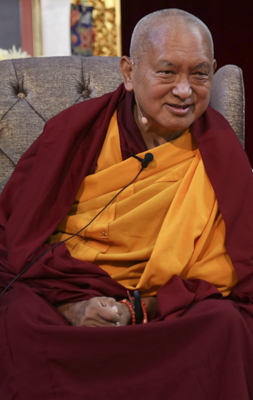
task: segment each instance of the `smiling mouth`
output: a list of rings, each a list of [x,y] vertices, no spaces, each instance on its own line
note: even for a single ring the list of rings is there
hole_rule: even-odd
[[[190,104],[186,105],[180,105],[168,104],[168,106],[179,109],[186,109],[190,107]]]
[[[166,103],[166,107],[170,112],[172,114],[179,117],[183,117],[189,115],[190,111],[191,113],[191,108],[192,104],[181,105],[173,104]]]

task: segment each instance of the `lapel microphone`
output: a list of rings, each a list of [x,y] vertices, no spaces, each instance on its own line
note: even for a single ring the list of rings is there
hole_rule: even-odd
[[[138,103],[135,97],[136,104],[139,111],[141,117],[141,121],[143,125],[147,125],[148,123],[148,122],[147,118],[143,116]]]
[[[141,162],[142,168],[144,169],[145,167],[146,169],[149,164],[149,163],[153,161],[154,157],[152,153],[146,153],[144,159],[141,158],[137,156],[132,153],[131,152],[130,156],[136,159]]]

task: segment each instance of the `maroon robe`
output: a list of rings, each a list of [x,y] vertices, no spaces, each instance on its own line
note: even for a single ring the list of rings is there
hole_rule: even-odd
[[[239,280],[228,299],[224,299],[214,285],[202,280],[184,280],[175,275],[158,293],[158,309],[152,321],[148,325],[111,328],[71,327],[54,306],[66,302],[82,300],[101,295],[118,299],[126,297],[126,290],[98,266],[72,258],[63,244],[38,259],[0,300],[0,319],[2,334],[0,338],[0,391],[4,400],[19,399],[67,400],[72,399],[148,399],[196,400],[237,399],[244,400],[253,398],[253,301],[253,215],[251,205],[253,197],[253,177],[247,157],[227,121],[217,112],[209,108],[193,125],[193,133],[197,141],[208,176],[213,186],[226,227],[226,246],[238,276]],[[123,159],[147,149],[131,113],[132,95],[121,86],[115,92],[76,105],[62,112],[47,123],[43,133],[22,157],[0,199],[0,284],[2,289],[37,255],[50,248],[45,242],[71,208],[83,178],[94,171],[110,119],[117,107],[121,146]]]

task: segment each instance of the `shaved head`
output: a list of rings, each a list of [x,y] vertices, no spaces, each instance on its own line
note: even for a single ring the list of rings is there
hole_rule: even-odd
[[[216,60],[213,59],[212,35],[204,23],[194,16],[184,11],[177,9],[165,9],[150,14],[139,21],[135,28],[132,36],[130,54],[131,58],[123,55],[120,66],[126,90],[134,92],[135,103],[134,118],[143,136],[151,138],[154,134],[162,140],[166,137],[171,140],[179,135],[204,113],[208,106],[210,100],[213,75],[217,65]]]
[[[211,33],[207,27],[200,19],[185,11],[178,9],[163,9],[149,14],[140,20],[135,27],[132,35],[130,47],[130,56],[135,64],[138,64],[143,54],[150,50],[154,45],[159,44],[159,32],[165,25],[173,30],[174,28],[183,30],[187,29],[196,31],[197,29],[209,44],[213,56],[213,42]]]

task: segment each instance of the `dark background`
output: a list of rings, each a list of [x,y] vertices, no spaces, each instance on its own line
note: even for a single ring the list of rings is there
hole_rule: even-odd
[[[227,64],[234,64],[242,68],[244,77],[246,104],[246,151],[253,166],[253,96],[253,0],[159,0],[121,0],[122,24],[122,53],[129,56],[129,47],[132,30],[139,19],[151,12],[166,8],[180,8],[193,14],[202,20],[208,27],[213,35],[215,56],[218,63],[218,68]]]

